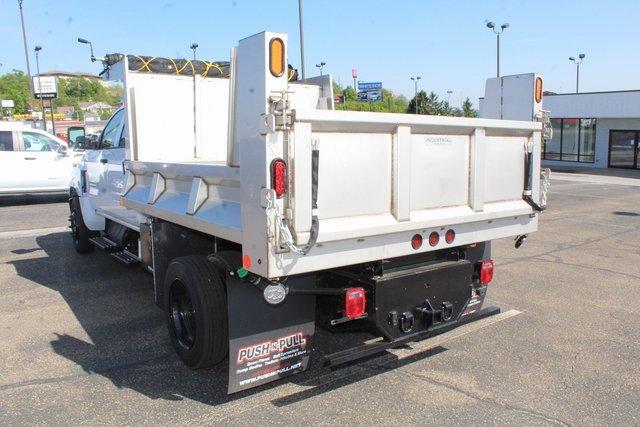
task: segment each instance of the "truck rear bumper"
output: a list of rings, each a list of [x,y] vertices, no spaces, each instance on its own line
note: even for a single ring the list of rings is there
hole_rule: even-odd
[[[374,355],[385,351],[389,349],[400,347],[410,342],[414,342],[424,340],[449,331],[465,324],[501,313],[500,307],[490,306],[474,312],[452,322],[439,324],[429,329],[406,335],[398,338],[392,341],[381,341],[362,345],[330,354],[324,356],[324,364],[328,366],[336,366]]]

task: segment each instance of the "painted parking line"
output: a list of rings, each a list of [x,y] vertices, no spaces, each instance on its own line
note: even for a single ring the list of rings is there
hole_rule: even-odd
[[[29,237],[35,237],[42,236],[55,233],[68,232],[70,227],[65,226],[63,227],[56,227],[35,229],[17,230],[0,232],[0,240],[6,240],[18,238]]]

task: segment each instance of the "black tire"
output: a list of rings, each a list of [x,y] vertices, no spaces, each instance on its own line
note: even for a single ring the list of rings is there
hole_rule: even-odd
[[[224,285],[219,272],[204,256],[186,256],[173,260],[167,270],[164,283],[164,308],[169,334],[175,351],[187,366],[198,368],[208,367],[224,360],[228,353],[227,299]]]
[[[77,195],[70,198],[70,223],[71,233],[75,249],[77,253],[84,254],[91,253],[94,249],[94,245],[88,240],[97,234],[93,231],[89,230],[86,226],[83,219],[80,205]]]

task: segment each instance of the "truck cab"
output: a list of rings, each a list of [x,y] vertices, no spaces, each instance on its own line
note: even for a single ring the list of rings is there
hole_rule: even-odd
[[[83,158],[76,167],[76,182],[82,188],[86,188],[88,211],[96,213],[87,215],[88,219],[92,217],[99,228],[104,226],[104,219],[108,218],[112,221],[134,229],[139,229],[139,223],[145,219],[136,212],[121,205],[120,198],[123,192],[125,175],[124,164],[126,157],[127,136],[126,131],[125,110],[122,106],[110,118],[101,133],[99,138],[86,152]]]

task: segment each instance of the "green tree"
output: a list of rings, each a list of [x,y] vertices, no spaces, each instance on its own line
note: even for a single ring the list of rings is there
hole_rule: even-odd
[[[29,108],[29,104],[31,100],[28,76],[23,72],[18,70],[14,70],[1,76],[0,77],[0,99],[14,100],[14,113],[27,113]]]
[[[467,97],[464,102],[462,108],[462,115],[465,117],[477,117],[478,115],[477,111],[473,108],[473,105],[469,98]]]
[[[348,101],[355,101],[357,100],[357,96],[356,92],[352,87],[348,86],[342,91],[345,103]]]
[[[414,114],[439,115],[443,115],[443,103],[439,99],[437,94],[433,91],[428,94],[422,89],[411,101],[408,106],[407,112]]]

